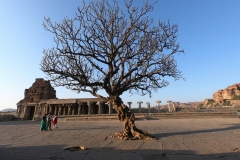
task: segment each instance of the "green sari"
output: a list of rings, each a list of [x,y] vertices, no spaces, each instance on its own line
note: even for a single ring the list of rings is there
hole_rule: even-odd
[[[43,120],[41,120],[40,128],[40,132],[41,131],[45,130],[46,132],[47,128],[47,124],[46,119],[43,118]]]

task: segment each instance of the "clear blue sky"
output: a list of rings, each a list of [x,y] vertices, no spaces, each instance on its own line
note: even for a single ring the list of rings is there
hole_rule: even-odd
[[[239,65],[240,55],[240,0],[159,0],[155,6],[155,10],[148,16],[167,21],[168,20],[179,25],[179,40],[181,47],[185,50],[185,54],[181,54],[176,57],[180,68],[184,74],[186,81],[181,80],[176,82],[171,79],[169,87],[159,89],[158,93],[154,93],[152,97],[124,94],[122,98],[124,102],[133,101],[132,107],[137,107],[137,101],[143,101],[143,107],[146,107],[146,102],[150,102],[151,106],[156,106],[155,100],[161,100],[163,105],[168,100],[184,103],[189,102],[202,101],[207,98],[212,98],[213,93],[235,83],[240,83]],[[43,29],[42,23],[44,16],[49,17],[54,21],[60,22],[64,16],[72,17],[77,10],[77,6],[82,6],[81,0],[73,0],[69,1],[59,0],[41,0],[36,1],[30,0],[0,0],[0,74],[1,78],[0,82],[0,110],[7,108],[16,108],[16,103],[20,100],[24,98],[24,89],[28,88],[32,85],[36,78],[46,78],[45,74],[40,69],[40,64],[43,48],[50,48],[54,46],[53,39],[53,35]],[[55,88],[57,93],[57,98],[82,98],[91,97],[91,95],[84,93],[78,94],[70,90],[63,88]],[[139,4],[142,0],[137,0]]]

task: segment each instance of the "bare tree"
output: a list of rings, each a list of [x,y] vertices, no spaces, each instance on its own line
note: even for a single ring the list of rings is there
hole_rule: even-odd
[[[88,4],[84,3],[83,7],[79,8],[74,18],[69,18],[65,17],[61,23],[54,23],[48,18],[44,18],[44,29],[54,34],[56,46],[50,49],[45,49],[43,52],[44,56],[41,62],[41,70],[45,73],[55,86],[64,86],[69,89],[79,92],[88,92],[97,97],[107,101],[113,105],[118,114],[118,119],[124,122],[124,127],[122,132],[115,134],[119,139],[151,139],[155,138],[146,132],[139,129],[134,125],[135,117],[124,103],[120,97],[126,90],[133,94],[139,94],[143,96],[147,94],[151,95],[152,91],[156,91],[160,88],[165,87],[170,83],[163,77],[168,76],[178,80],[183,78],[181,71],[177,69],[177,64],[174,58],[176,54],[184,52],[180,49],[177,39],[178,26],[175,24],[171,25],[170,22],[163,22],[159,20],[156,23],[153,18],[149,18],[147,14],[153,10],[155,3],[151,4],[145,1],[141,7],[137,7],[133,5],[133,0],[124,0],[125,8],[121,9],[117,1],[100,0],[102,1],[93,1]],[[99,94],[98,90],[104,90],[107,94],[107,96]]]

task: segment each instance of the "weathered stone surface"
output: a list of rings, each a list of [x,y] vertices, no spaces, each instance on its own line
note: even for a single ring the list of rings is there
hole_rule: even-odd
[[[22,102],[38,102],[43,99],[55,99],[56,97],[56,93],[55,89],[51,86],[50,81],[45,80],[42,78],[36,78],[36,80],[29,89],[25,89],[24,98]]]
[[[216,103],[224,103],[224,100],[231,100],[236,96],[240,96],[240,83],[238,83],[227,87],[227,88],[220,90],[219,90],[215,93],[213,94],[213,98]]]
[[[85,114],[83,115],[89,114],[87,115],[94,114],[113,114],[112,107],[107,105],[105,100],[104,101],[99,98],[80,98],[60,99],[56,98],[56,93],[55,89],[51,86],[50,81],[46,80],[42,78],[37,78],[30,88],[25,89],[24,98],[17,103],[17,107],[16,116],[25,120],[35,120],[41,118],[44,114],[63,115],[80,115]]]

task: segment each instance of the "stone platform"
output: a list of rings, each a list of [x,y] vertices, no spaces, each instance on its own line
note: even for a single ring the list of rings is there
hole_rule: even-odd
[[[174,112],[170,113],[134,113],[136,120],[153,120],[172,119],[186,119],[188,118],[192,119],[201,118],[199,119],[206,118],[236,118],[237,116],[236,112]],[[61,121],[106,121],[111,120],[109,121],[116,120],[117,118],[117,114],[104,114],[100,115],[61,115],[59,116]],[[40,120],[42,118],[40,118],[36,120]]]
[[[40,121],[18,121],[0,122],[0,160],[34,160],[39,159],[43,160],[48,159],[58,160],[62,159],[91,160],[218,160],[240,160],[240,120],[237,118],[214,118],[161,119],[159,120],[142,120],[136,121],[137,127],[145,130],[154,135],[157,139],[152,141],[142,140],[124,141],[109,137],[111,134],[122,130],[122,123],[114,120],[110,121],[59,121],[59,128],[49,131],[39,132]],[[66,150],[64,149],[74,147],[77,146],[82,146],[87,148],[87,150]]]

